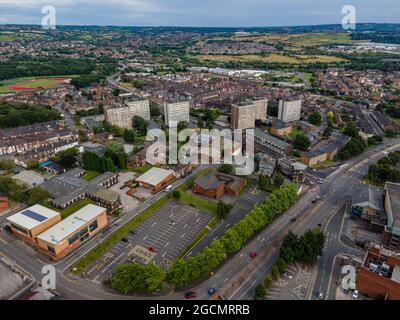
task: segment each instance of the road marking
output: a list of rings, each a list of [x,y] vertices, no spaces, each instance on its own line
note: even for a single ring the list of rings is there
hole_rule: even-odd
[[[169,244],[169,242],[167,242],[164,246],[164,248],[168,246]]]
[[[184,238],[186,234],[187,233],[183,233],[180,238]]]

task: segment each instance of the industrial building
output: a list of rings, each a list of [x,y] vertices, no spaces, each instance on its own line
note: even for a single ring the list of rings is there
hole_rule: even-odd
[[[36,237],[40,234],[59,222],[61,221],[61,215],[60,213],[40,205],[34,205],[15,214],[7,218],[6,220],[9,224],[11,228],[12,233],[21,238],[33,244],[36,244]]]
[[[83,242],[106,227],[108,224],[107,212],[106,208],[100,207],[95,205],[89,204],[68,217],[37,236],[37,243],[40,250],[41,250],[53,258],[58,259],[63,257],[71,251],[79,246]]]
[[[155,167],[154,167],[134,180],[141,186],[141,187],[152,190],[153,193],[156,193],[170,185],[175,179],[174,171]]]

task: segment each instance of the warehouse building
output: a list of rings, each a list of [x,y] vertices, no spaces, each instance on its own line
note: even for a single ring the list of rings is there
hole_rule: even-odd
[[[12,233],[21,238],[31,243],[36,244],[36,237],[40,234],[59,222],[61,221],[61,217],[60,213],[40,205],[35,205],[31,207],[23,210],[7,218],[7,222],[8,222],[11,228]]]
[[[165,188],[172,183],[175,179],[175,175],[173,170],[168,170],[160,168],[154,167],[137,178],[136,181],[141,187],[152,190],[153,193],[156,193]]]
[[[108,209],[90,204],[53,226],[37,236],[37,242],[40,249],[54,259],[58,259],[63,257],[76,248],[82,243],[105,228],[108,225],[107,210]]]

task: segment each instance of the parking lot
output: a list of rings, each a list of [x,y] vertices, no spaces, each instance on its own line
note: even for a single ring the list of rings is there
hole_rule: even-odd
[[[302,265],[296,262],[288,266],[287,272],[292,279],[286,276],[282,276],[274,282],[268,290],[265,298],[268,300],[305,300],[309,286],[310,286],[311,274],[312,273],[310,267]]]
[[[177,258],[194,239],[197,235],[211,220],[212,216],[189,206],[180,204],[174,201],[169,201],[166,205],[128,234],[123,240],[117,243],[91,266],[84,270],[84,275],[88,278],[94,281],[100,281],[107,277],[109,277],[118,265],[123,262],[137,262],[145,264],[154,262],[159,265],[165,270],[170,266],[173,259]]]
[[[131,172],[121,173],[123,172],[119,173],[119,182],[109,189],[120,194],[122,206],[123,206],[123,211],[126,212],[131,211],[135,208],[140,204],[139,200],[136,199],[126,194],[126,193],[129,189],[130,188],[126,188],[122,190],[121,191],[121,187],[127,182],[133,179],[135,175]]]

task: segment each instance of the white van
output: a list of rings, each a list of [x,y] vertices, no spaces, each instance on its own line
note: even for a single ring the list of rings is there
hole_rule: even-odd
[[[169,185],[165,190],[166,193],[169,193],[172,189],[172,185]]]

